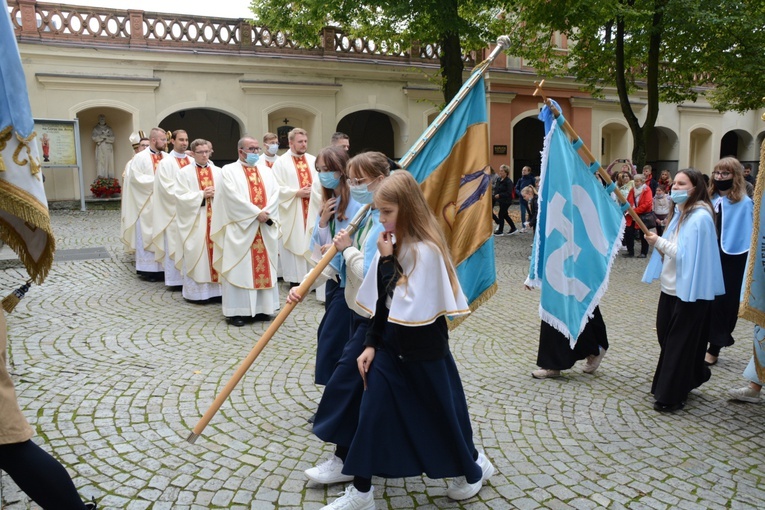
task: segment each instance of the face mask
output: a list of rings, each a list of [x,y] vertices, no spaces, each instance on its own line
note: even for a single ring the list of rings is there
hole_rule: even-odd
[[[716,180],[714,181],[716,189],[720,191],[726,191],[731,189],[733,185],[733,179],[729,179],[725,180]]]
[[[321,172],[318,174],[321,185],[325,188],[332,189],[336,189],[339,185],[340,181],[340,177],[335,177],[335,172]]]
[[[676,204],[681,204],[687,201],[688,197],[688,190],[671,190],[671,200]]]
[[[259,159],[259,154],[247,153],[246,159],[246,163],[251,166],[252,166],[256,165]]]
[[[268,153],[274,155],[277,153],[279,146],[278,142],[273,144],[269,144],[267,145],[267,149]]]
[[[373,202],[374,196],[373,192],[368,190],[367,184],[363,184],[356,186],[350,186],[350,193],[351,197],[359,203],[363,205],[370,204]]]

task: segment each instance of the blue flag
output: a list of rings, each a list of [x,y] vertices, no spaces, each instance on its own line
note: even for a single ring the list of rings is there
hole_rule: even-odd
[[[432,123],[440,126],[437,131],[428,137],[428,129],[402,159],[407,160],[410,152],[419,151],[405,167],[421,185],[426,198],[440,223],[450,247],[459,281],[473,311],[496,291],[496,278],[494,248],[491,213],[492,207],[491,199],[488,130],[484,81],[482,75],[471,88],[471,80],[466,81],[457,98],[466,93],[463,99],[449,115],[449,104]]]
[[[539,212],[527,285],[541,288],[540,303],[540,317],[569,338],[572,348],[607,288],[608,278],[613,260],[618,252],[625,223],[622,211],[599,179],[594,174],[601,164],[586,165],[562,128],[565,120],[562,114],[554,120],[549,107],[545,106],[540,116],[547,130],[542,157],[542,166],[539,197]]]

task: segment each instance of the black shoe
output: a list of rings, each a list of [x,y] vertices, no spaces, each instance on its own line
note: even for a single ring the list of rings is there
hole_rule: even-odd
[[[658,412],[666,413],[670,413],[675,412],[684,408],[685,402],[681,402],[673,404],[664,404],[657,401],[654,404],[654,410]]]
[[[177,292],[182,291],[183,287],[183,285],[177,285],[173,286],[168,286],[168,290],[172,292]]]
[[[274,318],[270,315],[262,313],[259,313],[254,316],[253,321],[257,322],[259,321],[268,322],[266,321],[270,321]]]
[[[313,424],[315,421],[316,415],[315,413],[307,419],[307,422],[311,424]]]
[[[229,324],[236,327],[241,327],[245,325],[245,321],[243,316],[234,316],[227,319]]]

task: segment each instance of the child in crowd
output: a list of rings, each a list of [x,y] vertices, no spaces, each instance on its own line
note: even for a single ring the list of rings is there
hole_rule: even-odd
[[[366,336],[364,352],[358,358],[358,368],[365,385],[358,417],[358,427],[348,450],[342,473],[353,475],[353,483],[342,496],[324,509],[354,508],[371,510],[375,508],[371,478],[376,475],[392,478],[426,475],[430,478],[454,477],[447,490],[447,496],[455,500],[467,499],[477,494],[484,483],[495,471],[491,462],[475,448],[463,387],[448,344],[448,330],[445,317],[469,314],[469,308],[458,281],[444,236],[417,183],[408,172],[396,172],[382,182],[374,197],[385,230],[377,239],[378,252],[359,290],[357,303],[373,316]]]
[[[664,188],[660,185],[657,188],[656,195],[654,198],[653,210],[656,216],[656,232],[658,236],[662,236],[666,225],[667,218],[671,209],[673,208],[673,204],[669,196],[665,192]]]
[[[534,232],[537,224],[538,206],[538,197],[537,188],[531,185],[524,188],[521,193],[527,204],[527,210],[529,219],[528,226],[532,229],[532,233]]]

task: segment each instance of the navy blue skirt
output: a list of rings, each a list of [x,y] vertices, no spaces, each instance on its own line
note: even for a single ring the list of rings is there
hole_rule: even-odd
[[[378,350],[367,375],[368,387],[363,393],[359,411],[358,426],[345,461],[343,473],[368,478],[375,476],[394,478],[427,475],[430,479],[464,476],[470,484],[481,480],[482,470],[475,461],[475,450],[465,395],[455,362],[449,351],[444,358],[432,361],[402,361],[396,354],[390,335],[392,328],[390,322],[386,329],[383,347]]]
[[[330,378],[349,338],[349,333],[351,325],[351,312],[345,300],[344,289],[334,280],[327,280],[326,287],[325,313],[317,330],[317,351],[315,369],[315,384],[326,385]]]
[[[369,323],[369,319],[361,317],[351,310],[353,334],[345,346],[335,369],[326,385],[316,413],[313,429],[314,434],[324,441],[345,447],[349,447],[356,431],[363,389],[363,382],[357,367],[357,359],[364,350],[364,342]]]

